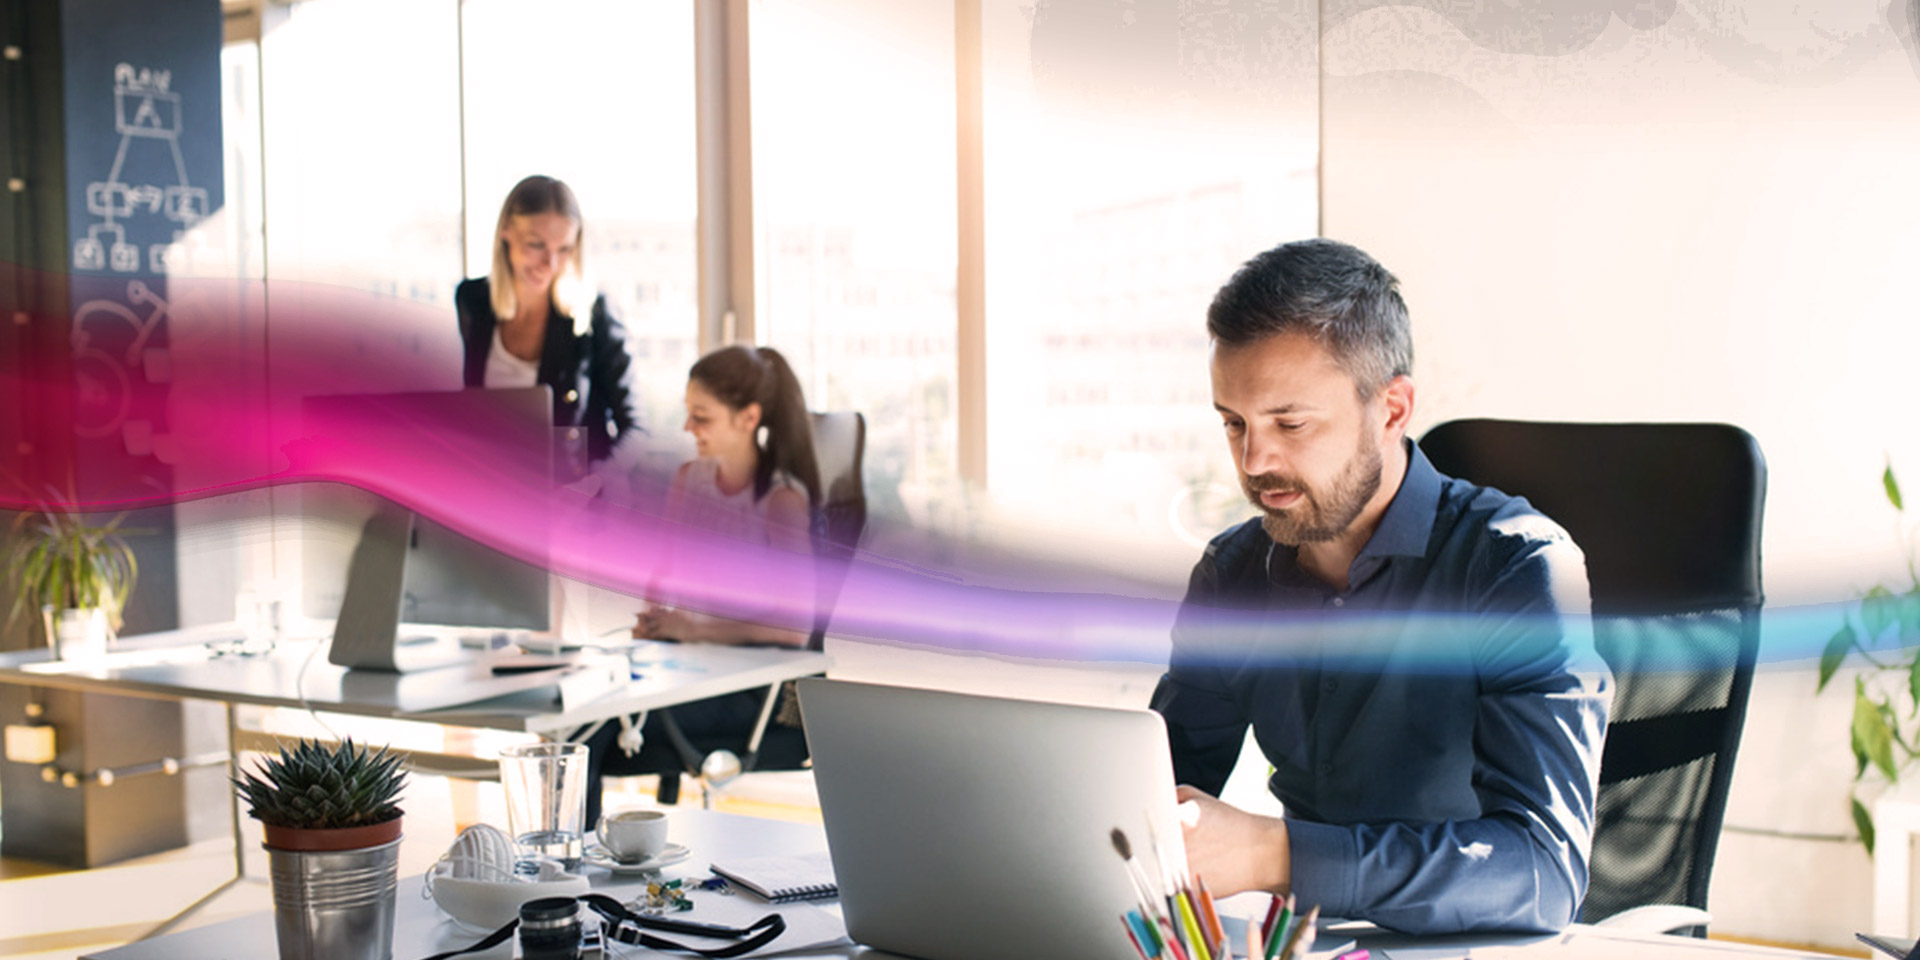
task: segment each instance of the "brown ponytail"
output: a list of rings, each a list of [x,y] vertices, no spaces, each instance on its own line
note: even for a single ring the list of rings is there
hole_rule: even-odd
[[[715,350],[692,365],[689,376],[730,409],[738,410],[757,402],[761,409],[761,424],[768,430],[754,478],[754,497],[757,502],[769,493],[775,471],[786,471],[806,488],[811,509],[818,511],[822,500],[822,488],[812,441],[810,416],[799,381],[782,355],[771,347],[751,348],[740,344]]]

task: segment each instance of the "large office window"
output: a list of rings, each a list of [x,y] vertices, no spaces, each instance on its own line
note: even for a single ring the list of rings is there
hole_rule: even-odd
[[[435,0],[303,0],[279,14],[271,7],[261,40],[267,276],[271,284],[268,359],[281,383],[330,392],[459,388],[459,353],[449,305],[460,270],[460,127],[456,6]],[[323,335],[328,348],[368,359],[356,363],[331,362],[321,371],[308,346]],[[324,373],[327,385],[304,382]]]
[[[561,178],[576,191],[586,223],[583,248],[587,268],[628,332],[639,415],[651,433],[648,448],[679,450],[680,442],[686,372],[697,356],[697,299],[693,7],[686,3],[634,3],[627,0],[563,0],[531,7],[519,0],[467,0],[463,5],[463,72],[465,84],[466,243],[468,275],[481,276],[489,270],[500,206],[513,184],[535,172]]]
[[[793,361],[813,408],[861,410],[869,422],[864,481],[872,514],[935,527],[949,523],[960,504],[957,459],[954,280],[956,259],[954,33],[951,5],[877,0],[765,0],[750,7],[758,336]]]
[[[1315,234],[1315,54],[1313,14],[1271,10],[1256,17],[1180,15],[1130,3],[1034,6],[1017,0],[987,0],[982,4],[989,484],[1002,529],[1022,529],[1038,543],[1076,543],[1096,562],[1163,579],[1187,568],[1208,536],[1251,513],[1241,497],[1210,396],[1205,311],[1212,294],[1240,263],[1263,248]]]

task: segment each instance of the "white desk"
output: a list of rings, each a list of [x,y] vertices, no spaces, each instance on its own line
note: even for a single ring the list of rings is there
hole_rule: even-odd
[[[1625,933],[1578,926],[1551,936],[1473,936],[1417,938],[1377,932],[1359,935],[1360,944],[1381,960],[1455,960],[1468,957],[1519,960],[1579,960],[1626,957],[1660,960],[1783,960],[1827,955],[1774,949],[1729,942]],[[826,849],[822,828],[695,810],[673,812],[673,840],[689,845],[693,856],[664,872],[667,877],[704,877],[712,860],[775,854],[796,854]],[[211,960],[275,956],[272,914],[264,912],[134,944],[88,956],[108,960]],[[421,876],[403,878],[398,893],[393,960],[415,960],[477,942],[478,936],[458,931],[421,892]],[[842,941],[838,944],[781,956],[801,960],[878,959],[895,956]],[[634,895],[641,885],[590,869],[596,891],[624,898]],[[511,941],[487,953],[468,955],[496,959],[513,956]],[[623,946],[623,956],[682,956]],[[741,899],[761,912],[777,909],[742,895]],[[1255,905],[1252,898],[1236,898],[1228,904]]]
[[[768,851],[802,853],[826,849],[824,834],[819,827],[695,810],[678,810],[672,813],[671,839],[689,846],[692,857],[665,871],[666,876],[705,877],[711,861],[764,855]],[[255,960],[277,956],[272,913],[266,911],[89,955],[106,960]],[[397,895],[393,960],[414,960],[476,943],[481,936],[459,930],[432,901],[422,898],[422,875],[401,878]],[[645,881],[615,878],[602,869],[587,868],[596,890],[625,900],[641,891]],[[496,959],[514,956],[512,940],[489,951],[465,956]],[[749,897],[728,898],[753,905],[756,916],[776,909]],[[857,956],[850,944],[813,956],[840,957]],[[625,956],[670,956],[623,945],[621,949]]]
[[[239,777],[239,731],[235,704],[256,704],[533,733],[558,740],[610,719],[824,673],[832,661],[825,654],[796,650],[648,642],[633,645],[631,658],[638,677],[623,687],[564,711],[556,701],[553,671],[495,676],[482,664],[401,674],[348,670],[328,662],[317,641],[285,641],[264,655],[214,655],[207,645],[239,636],[232,624],[131,637],[103,659],[83,665],[55,661],[46,649],[0,654],[0,682],[86,692],[174,699],[202,699],[226,703],[229,777]],[[247,875],[238,800],[229,797],[235,847],[235,875],[177,916],[177,922]],[[771,709],[763,710],[759,726],[767,725]]]
[[[329,663],[315,640],[285,640],[269,653],[245,656],[212,656],[205,644],[236,635],[229,625],[131,637],[98,663],[76,664],[53,660],[45,650],[0,654],[0,682],[100,693],[287,707],[555,735],[599,720],[771,685],[824,672],[832,662],[825,654],[798,650],[648,642],[633,645],[632,660],[639,677],[623,688],[564,712],[554,703],[552,674],[532,673],[495,676],[482,663],[401,674],[351,670]]]

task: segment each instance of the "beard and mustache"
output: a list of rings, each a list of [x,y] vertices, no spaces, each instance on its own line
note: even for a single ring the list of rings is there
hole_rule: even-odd
[[[1276,543],[1291,546],[1331,541],[1347,531],[1379,489],[1382,477],[1383,459],[1379,449],[1362,436],[1355,452],[1331,483],[1325,489],[1316,489],[1299,479],[1276,474],[1241,475],[1241,484],[1248,499],[1262,514],[1262,527]],[[1261,500],[1261,494],[1269,492],[1298,492],[1303,497],[1291,506],[1281,509],[1268,508]]]

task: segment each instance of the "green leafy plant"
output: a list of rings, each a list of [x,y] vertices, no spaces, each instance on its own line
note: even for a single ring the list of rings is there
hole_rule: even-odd
[[[121,516],[101,524],[91,523],[81,514],[51,508],[20,514],[14,525],[4,571],[17,590],[8,622],[47,604],[57,610],[103,608],[114,630],[121,626],[121,614],[139,572],[133,551],[120,534]]]
[[[1920,575],[1911,541],[1907,543],[1907,582],[1902,590],[1879,584],[1868,590],[1825,646],[1820,660],[1818,690],[1824,690],[1848,656],[1857,654],[1865,667],[1854,678],[1854,701],[1850,740],[1857,767],[1850,799],[1853,820],[1870,855],[1874,850],[1875,832],[1870,814],[1859,796],[1861,783],[1873,772],[1894,785],[1920,754],[1920,644]],[[1906,531],[1903,497],[1890,463],[1881,476],[1886,498],[1903,520],[1902,531]]]
[[[395,802],[406,778],[400,758],[383,747],[375,751],[347,740],[335,745],[306,740],[261,761],[257,774],[250,771],[232,782],[250,806],[250,815],[271,826],[304,829],[326,829],[372,825],[396,819],[403,813]]]

